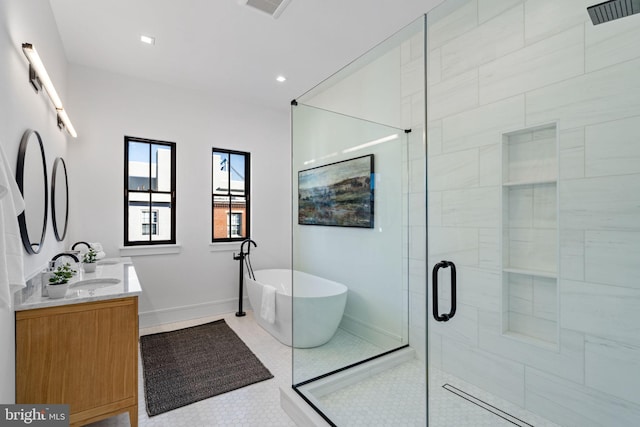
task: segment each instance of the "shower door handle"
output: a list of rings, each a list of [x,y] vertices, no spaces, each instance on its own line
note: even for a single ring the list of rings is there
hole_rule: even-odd
[[[444,260],[437,263],[434,267],[432,273],[432,300],[433,316],[436,321],[445,322],[451,319],[455,315],[456,309],[456,270],[454,262]],[[440,268],[447,268],[451,267],[451,305],[449,313],[443,314],[439,314],[438,301],[438,272]]]

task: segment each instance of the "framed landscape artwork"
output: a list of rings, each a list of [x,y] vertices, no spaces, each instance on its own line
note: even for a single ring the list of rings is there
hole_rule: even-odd
[[[374,187],[373,183],[374,163],[374,156],[371,154],[298,172],[298,223],[302,225],[315,225],[372,228],[374,224]]]

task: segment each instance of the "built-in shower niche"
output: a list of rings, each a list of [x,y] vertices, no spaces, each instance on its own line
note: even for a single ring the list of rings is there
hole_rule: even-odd
[[[557,283],[558,249],[558,208],[557,193],[558,150],[556,124],[551,124],[502,134],[502,280],[503,284],[502,301],[502,328],[504,334],[544,346],[558,346],[558,287]]]

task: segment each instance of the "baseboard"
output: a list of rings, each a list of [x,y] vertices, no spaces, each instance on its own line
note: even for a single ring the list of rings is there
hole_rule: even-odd
[[[382,348],[390,348],[399,347],[407,344],[407,342],[403,342],[402,337],[390,332],[368,324],[347,314],[344,314],[339,327],[346,331],[367,341]]]
[[[220,315],[232,312],[237,312],[238,308],[238,299],[233,299],[221,300],[191,305],[175,307],[143,312],[139,312],[139,328],[146,328],[171,323],[190,320],[198,318]],[[251,309],[249,302],[248,297],[243,297],[243,306],[247,309]]]

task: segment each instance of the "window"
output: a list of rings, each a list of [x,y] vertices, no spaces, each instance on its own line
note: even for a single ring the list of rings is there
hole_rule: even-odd
[[[158,233],[157,224],[158,226],[158,209],[153,211],[142,211],[142,235],[147,235],[152,234],[157,235]]]
[[[132,245],[167,244],[175,244],[176,240],[175,233],[176,144],[172,143],[125,136],[125,188],[124,213],[125,219],[124,242],[125,246]]]
[[[242,237],[242,213],[231,213],[228,217],[229,224],[231,232],[231,237]]]
[[[249,237],[250,194],[249,189],[250,153],[213,148],[212,153],[212,242],[236,241],[245,239]]]

